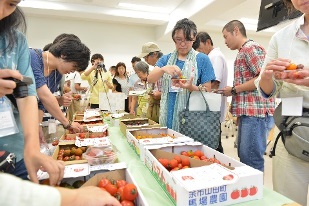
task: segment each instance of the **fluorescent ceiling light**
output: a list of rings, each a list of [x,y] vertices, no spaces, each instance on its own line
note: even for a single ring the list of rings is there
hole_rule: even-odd
[[[139,11],[143,11],[146,12],[144,11],[159,13],[169,13],[170,11],[170,9],[161,7],[155,7],[143,5],[127,3],[120,3],[117,5],[121,8],[135,10]]]

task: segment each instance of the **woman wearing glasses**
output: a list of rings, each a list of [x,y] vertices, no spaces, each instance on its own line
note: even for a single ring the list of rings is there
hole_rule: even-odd
[[[198,91],[198,86],[200,85],[204,87],[206,91],[211,91],[211,81],[215,79],[214,71],[211,63],[209,59],[205,54],[196,52],[192,47],[194,41],[197,34],[197,29],[195,23],[186,18],[185,19],[179,20],[174,27],[172,33],[172,38],[175,43],[176,50],[169,54],[162,56],[157,62],[153,70],[149,75],[147,79],[149,83],[154,83],[162,77],[162,92],[160,106],[160,115],[159,122],[162,126],[166,126],[174,130],[179,131],[179,127],[178,120],[179,112],[183,110],[189,96],[189,92],[194,91]],[[185,83],[180,83],[176,85],[171,84],[173,78],[185,78],[189,80]]]

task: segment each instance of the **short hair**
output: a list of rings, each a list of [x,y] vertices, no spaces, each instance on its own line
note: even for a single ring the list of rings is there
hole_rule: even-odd
[[[210,36],[207,32],[198,32],[196,38],[196,39],[193,44],[192,46],[195,50],[199,48],[200,46],[200,42],[207,43],[205,42],[209,39],[211,43],[212,47],[213,46],[213,42]]]
[[[172,37],[174,40],[174,36],[177,30],[183,30],[184,34],[186,40],[190,41],[194,40],[191,38],[191,34],[193,31],[193,36],[195,37],[197,33],[197,28],[194,22],[186,18],[179,20],[174,27],[172,31]]]
[[[53,42],[48,44],[43,47],[43,51],[48,51],[51,46],[56,43],[65,38],[68,38],[78,40],[80,41],[79,37],[75,36],[77,35],[71,34],[63,33],[59,35],[54,39],[54,41]]]
[[[65,38],[54,44],[49,48],[49,52],[55,56],[56,58],[60,58],[64,60],[66,62],[71,62],[75,63],[76,70],[79,71],[84,71],[87,67],[89,63],[90,55],[90,49],[84,44],[79,40],[73,39]]]
[[[142,60],[138,57],[134,56],[131,61],[132,64],[136,62],[138,62]]]
[[[136,64],[134,68],[136,72],[140,71],[139,72],[147,73],[148,75],[149,71],[149,65],[146,63],[142,61],[141,61],[137,63]]]
[[[103,56],[101,54],[97,53],[95,54],[93,54],[91,58],[91,63],[92,63],[97,59],[99,59],[104,60]]]
[[[116,69],[115,76],[119,76],[118,68],[121,66],[123,66],[125,69],[125,73],[123,74],[127,77],[126,71],[126,67],[125,63],[121,62],[119,62],[118,64],[117,62]]]
[[[232,33],[234,31],[235,27],[239,27],[238,28],[241,34],[245,37],[247,37],[246,32],[245,26],[244,25],[241,21],[237,20],[233,20],[229,22],[223,27],[222,31],[225,30],[228,32]]]
[[[116,71],[116,65],[115,67],[114,65],[110,67],[110,69]]]

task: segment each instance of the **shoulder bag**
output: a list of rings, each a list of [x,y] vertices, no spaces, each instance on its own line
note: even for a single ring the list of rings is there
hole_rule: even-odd
[[[190,96],[188,97],[186,108],[182,111],[179,112],[179,132],[187,136],[192,138],[196,141],[201,142],[201,143],[214,149],[218,148],[221,131],[220,127],[221,127],[220,119],[221,111],[210,111],[209,106],[202,92],[199,87],[199,90],[204,100],[205,104],[205,111],[189,111],[189,102]]]

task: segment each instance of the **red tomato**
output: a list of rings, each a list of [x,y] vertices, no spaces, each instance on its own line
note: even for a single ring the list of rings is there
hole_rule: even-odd
[[[182,164],[185,168],[185,166],[190,166],[190,162],[189,158],[183,158],[182,160]]]
[[[116,194],[114,195],[115,197],[118,201],[122,201],[123,199],[123,192],[124,186],[120,187],[119,187]]]
[[[124,206],[134,206],[134,203],[132,201],[124,200],[122,202],[121,200],[121,205]]]
[[[238,199],[240,196],[240,191],[238,190],[234,190],[231,194],[231,198],[234,199]]]
[[[132,201],[137,197],[138,193],[136,186],[133,184],[128,184],[124,186],[123,194],[123,198],[124,200],[128,200]]]
[[[243,188],[241,191],[241,197],[245,197],[248,196],[249,192],[250,191],[246,188]]]
[[[85,133],[80,133],[79,136],[81,138],[85,138],[86,133],[85,135]]]
[[[105,188],[106,185],[111,184],[110,182],[111,181],[105,178],[103,178],[99,181],[98,186],[98,187],[103,188]]]
[[[178,161],[176,159],[172,159],[170,162],[170,168],[172,169],[178,166]]]
[[[182,162],[182,160],[180,156],[176,155],[175,157],[174,155],[174,159],[178,161],[179,164],[183,163]]]
[[[124,180],[117,180],[116,183],[117,188],[119,188],[126,185],[128,183]]]
[[[110,184],[109,184],[105,186],[106,191],[108,192],[113,196],[116,194],[118,189],[116,185]]]
[[[257,192],[258,191],[257,187],[253,186],[249,189],[249,194],[250,196],[254,196]]]
[[[194,155],[199,157],[200,159],[200,157],[205,155],[204,154],[202,151],[198,150],[197,149],[194,153]]]

